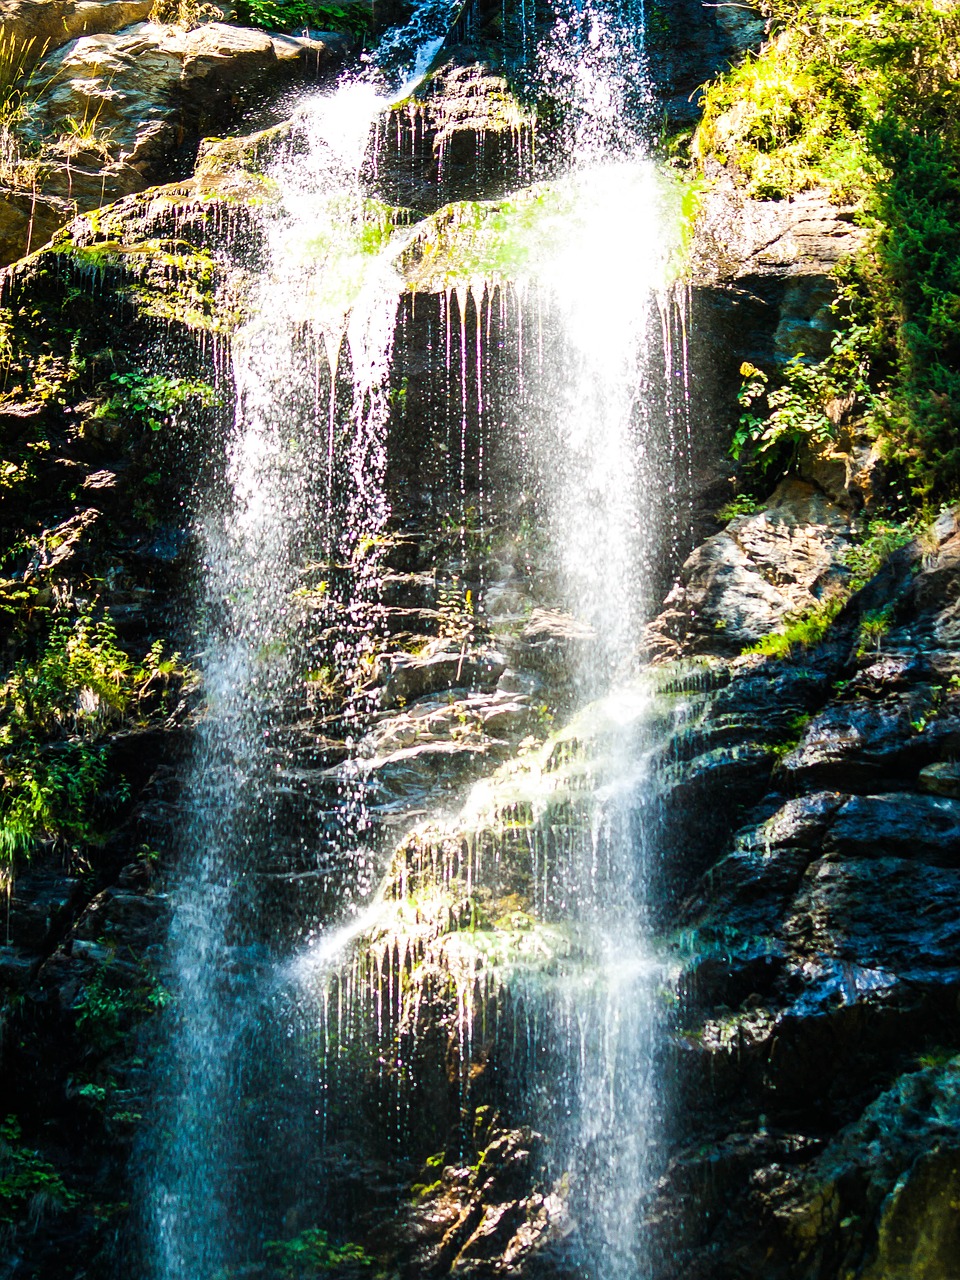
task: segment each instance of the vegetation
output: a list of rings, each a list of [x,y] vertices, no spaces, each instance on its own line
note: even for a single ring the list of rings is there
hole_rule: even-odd
[[[190,31],[205,21],[221,19],[223,14],[220,8],[213,4],[205,3],[201,0],[155,0],[151,14],[151,18],[154,22],[178,26]]]
[[[761,509],[760,505],[757,500],[749,495],[744,494],[733,498],[717,511],[716,516],[718,521],[725,524],[735,519],[754,514]]]
[[[960,22],[960,10],[939,0],[910,4],[895,0],[770,0],[775,32],[762,50],[704,92],[704,118],[695,140],[693,153],[705,168],[718,161],[750,195],[773,199],[812,187],[824,187],[834,199],[853,201],[870,234],[864,251],[838,273],[837,336],[833,351],[818,365],[794,361],[775,390],[748,389],[750,413],[734,446],[765,467],[784,464],[784,452],[804,438],[835,434],[826,408],[839,402],[863,416],[902,486],[892,485],[890,499],[903,503],[960,492]]]
[[[788,657],[798,648],[806,649],[818,644],[826,635],[829,628],[845,602],[845,593],[837,591],[790,619],[782,631],[770,633],[744,652],[778,658]]]
[[[169,993],[155,982],[146,980],[142,985],[132,988],[110,981],[108,966],[103,966],[85,984],[75,1004],[76,1025],[87,1045],[98,1054],[108,1053],[123,1045],[131,1024],[164,1007],[169,1000]]]
[[[47,1211],[71,1209],[78,1201],[78,1194],[68,1189],[54,1167],[36,1151],[23,1142],[20,1124],[15,1116],[8,1116],[0,1124],[0,1228],[16,1227],[27,1221],[36,1226]]]
[[[884,519],[876,519],[868,523],[859,541],[847,550],[844,558],[849,577],[809,608],[789,618],[783,630],[768,634],[744,652],[779,658],[788,657],[799,649],[811,648],[825,638],[832,623],[850,598],[870,581],[895,551],[925,536],[926,519],[921,515],[901,524]],[[865,612],[859,624],[857,642],[858,656],[864,656],[873,647],[879,652],[882,640],[892,624],[892,610],[888,605],[879,609]]]
[[[374,11],[356,0],[342,5],[324,0],[239,0],[235,7],[238,20],[246,24],[261,27],[269,30],[288,31],[299,29],[338,31],[362,39],[371,31]]]
[[[328,1271],[346,1266],[365,1269],[373,1265],[373,1261],[360,1245],[349,1243],[337,1245],[329,1241],[328,1233],[320,1229],[310,1228],[288,1241],[273,1241],[266,1244],[266,1252],[279,1275],[285,1280],[309,1280]]]
[[[161,641],[154,644],[141,662],[134,661],[119,645],[112,621],[91,607],[74,616],[57,618],[35,658],[20,658],[0,691],[4,722],[0,732],[0,875],[7,876],[15,856],[28,853],[41,839],[61,840],[69,845],[99,842],[128,795],[124,780],[110,777],[107,732],[162,688],[177,668],[178,655],[164,660]]]
[[[115,388],[100,412],[106,417],[137,418],[153,431],[158,431],[182,411],[198,406],[209,408],[217,403],[217,397],[213,387],[206,383],[162,374],[152,374],[139,370],[110,374],[110,384]]]

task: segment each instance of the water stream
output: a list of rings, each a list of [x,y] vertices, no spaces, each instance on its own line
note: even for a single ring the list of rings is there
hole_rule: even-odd
[[[165,1059],[167,1108],[147,1198],[153,1274],[160,1280],[226,1276],[260,1251],[265,1236],[298,1227],[280,1208],[299,1199],[316,1147],[333,1141],[360,1103],[359,1074],[379,1100],[380,1126],[401,1147],[419,1127],[420,1002],[430,994],[413,980],[418,966],[447,970],[455,993],[461,1104],[468,1104],[473,1056],[481,1039],[512,1048],[514,1107],[552,1135],[554,1171],[573,1187],[583,1266],[601,1280],[631,1280],[649,1269],[637,1223],[644,1190],[655,1173],[662,1098],[654,1068],[663,989],[669,978],[652,938],[651,870],[657,851],[654,713],[635,658],[639,629],[657,591],[659,559],[684,520],[681,499],[687,449],[683,295],[670,285],[678,246],[679,196],[647,154],[652,98],[643,52],[643,11],[596,2],[562,9],[538,46],[534,13],[521,12],[519,81],[553,103],[559,122],[517,202],[471,214],[475,241],[454,237],[443,280],[417,286],[435,303],[427,348],[405,349],[418,332],[409,266],[421,225],[379,200],[370,178],[370,138],[384,146],[383,118],[431,63],[456,12],[433,3],[385,39],[371,67],[297,108],[290,144],[270,170],[281,199],[263,218],[263,266],[249,321],[231,343],[236,416],[223,444],[223,486],[208,495],[197,534],[203,562],[196,593],[207,707],[196,737],[170,946],[178,1009]],[[450,521],[480,533],[509,486],[532,493],[553,568],[555,604],[577,636],[570,702],[588,708],[557,750],[549,743],[515,775],[509,804],[500,781],[475,791],[454,827],[464,854],[400,891],[396,861],[377,893],[397,830],[383,836],[362,756],[376,701],[366,680],[382,640],[381,577],[392,512],[387,477],[390,433],[406,411],[406,367],[427,367],[432,391],[423,439],[443,441],[443,496]],[[501,931],[502,955],[484,954],[425,923],[428,890],[439,910],[479,892],[506,902],[499,876],[508,859],[503,822],[510,805],[526,807],[521,931],[541,930],[551,980],[509,953],[518,938]],[[353,760],[333,770],[305,757],[292,728],[307,715],[311,694],[337,679],[349,689],[339,725]]]

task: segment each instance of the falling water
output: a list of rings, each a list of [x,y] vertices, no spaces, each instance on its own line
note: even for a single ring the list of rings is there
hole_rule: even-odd
[[[283,811],[292,765],[282,734],[309,680],[311,606],[339,621],[336,662],[348,674],[362,661],[371,640],[369,606],[376,563],[360,544],[382,528],[386,382],[400,282],[383,259],[362,252],[370,209],[357,181],[371,121],[383,103],[373,85],[360,83],[307,103],[296,118],[290,149],[273,167],[283,205],[264,222],[263,268],[249,323],[231,341],[237,412],[226,442],[223,489],[209,494],[198,533],[203,561],[199,600],[207,710],[200,722],[186,802],[185,854],[170,937],[179,1018],[170,1051],[169,1114],[151,1197],[156,1272],[166,1280],[198,1280],[242,1259],[257,1235],[239,1169],[248,1161],[244,1096],[252,1086],[249,1035],[271,967],[270,925],[263,899],[264,885],[280,868],[322,867],[322,832],[301,831],[292,841]],[[347,893],[364,891],[366,862],[363,788],[357,785],[335,796]],[[254,1202],[265,1171],[252,1172]]]
[[[231,346],[237,410],[225,443],[223,485],[208,496],[198,534],[202,557],[198,607],[207,708],[197,732],[170,949],[178,1000],[156,1174],[148,1196],[157,1280],[210,1278],[254,1255],[266,1224],[253,1208],[271,1181],[290,1179],[288,1149],[258,1150],[248,1104],[265,1086],[252,1059],[271,1039],[259,1022],[278,988],[317,992],[318,1005],[289,1024],[322,1058],[317,1140],[323,1140],[330,1090],[347,1090],[357,1043],[377,1062],[381,1088],[396,1091],[396,1140],[403,1142],[412,1104],[400,1097],[417,1052],[403,1049],[401,1027],[411,1034],[403,976],[421,961],[454,974],[463,1091],[485,992],[504,1005],[511,977],[490,960],[479,988],[477,959],[403,913],[404,892],[369,901],[378,863],[362,769],[326,772],[293,829],[286,808],[296,772],[283,731],[301,711],[310,671],[326,659],[310,636],[324,620],[338,671],[355,674],[372,651],[379,560],[369,553],[390,520],[385,481],[397,321],[404,309],[404,254],[417,230],[373,198],[361,175],[372,127],[392,98],[372,72],[301,105],[289,147],[272,168],[280,206],[263,217],[262,274],[248,322]],[[450,493],[462,528],[475,489],[482,527],[498,447],[536,491],[558,578],[559,602],[581,639],[575,702],[599,699],[605,726],[603,765],[590,764],[583,793],[564,809],[536,802],[529,852],[534,904],[549,942],[562,922],[567,956],[548,985],[513,992],[555,1068],[549,1099],[533,1077],[522,1107],[554,1135],[556,1170],[571,1175],[586,1268],[602,1280],[634,1280],[649,1269],[636,1227],[643,1194],[656,1170],[659,1098],[654,1077],[663,970],[652,941],[650,869],[657,850],[656,789],[648,696],[636,680],[637,632],[653,597],[683,439],[683,364],[674,348],[676,300],[668,285],[679,213],[677,197],[646,152],[652,96],[644,63],[642,9],[598,3],[565,7],[534,54],[532,17],[521,24],[529,87],[561,105],[561,124],[542,153],[539,177],[560,194],[550,232],[512,275],[447,281],[435,360],[446,368],[435,427],[444,433]],[[434,55],[455,10],[432,2],[380,47],[381,66],[419,75]],[[292,871],[322,875],[324,905],[298,927],[274,929],[264,905],[265,884]],[[476,856],[435,876],[444,911],[444,887],[464,881],[468,895],[488,874]],[[369,709],[359,692],[344,711],[344,740],[356,749]],[[304,950],[302,935],[331,918],[337,925]]]

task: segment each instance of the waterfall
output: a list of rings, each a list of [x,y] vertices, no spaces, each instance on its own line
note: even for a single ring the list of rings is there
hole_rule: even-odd
[[[407,980],[416,963],[453,975],[461,1105],[467,1105],[476,1028],[508,1007],[526,1029],[527,1055],[516,1054],[516,1107],[553,1136],[553,1173],[568,1176],[581,1230],[581,1263],[601,1280],[631,1280],[649,1269],[636,1225],[643,1195],[655,1173],[660,1097],[655,1066],[666,970],[655,948],[651,874],[657,839],[654,713],[635,658],[639,629],[657,591],[657,562],[683,516],[677,496],[686,448],[682,305],[672,287],[680,198],[647,151],[653,98],[644,62],[642,9],[596,1],[562,8],[538,49],[534,14],[521,13],[518,80],[559,107],[559,126],[542,145],[527,194],[475,213],[477,244],[494,227],[496,270],[479,250],[439,286],[425,287],[422,218],[383,203],[369,171],[371,138],[386,146],[379,122],[431,63],[456,12],[432,2],[387,38],[364,71],[297,107],[288,144],[270,168],[279,201],[261,218],[260,275],[247,322],[231,343],[235,417],[222,445],[222,481],[200,503],[197,615],[206,698],[194,745],[169,950],[177,1013],[165,1055],[164,1110],[147,1198],[153,1274],[160,1280],[229,1276],[283,1227],[283,1205],[296,1199],[314,1148],[356,1123],[361,1062],[390,1140],[402,1145],[417,1124],[420,996]],[[510,487],[530,492],[556,574],[555,610],[579,638],[570,705],[588,708],[559,745],[530,758],[511,804],[528,807],[529,912],[547,944],[566,948],[547,981],[530,981],[510,959],[453,952],[450,934],[405,911],[396,860],[378,894],[386,854],[363,757],[377,699],[364,675],[376,664],[382,550],[391,521],[389,442],[410,409],[405,370],[429,380],[431,397],[417,401],[425,440],[442,442],[442,485],[468,561],[467,534]],[[433,870],[438,912],[497,880],[505,803],[495,785],[474,842]],[[290,729],[335,680],[347,689],[337,723],[350,757],[342,766],[299,756]],[[419,287],[437,302],[425,320]],[[474,607],[457,578],[458,608]]]

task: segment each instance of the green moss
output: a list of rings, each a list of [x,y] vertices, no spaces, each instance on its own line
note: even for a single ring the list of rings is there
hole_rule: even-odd
[[[304,307],[315,318],[339,328],[374,271],[396,232],[409,222],[410,212],[372,199],[357,201],[335,195],[328,200],[324,209],[318,212],[317,228],[300,249],[304,257],[315,261],[318,270],[313,274],[309,295],[304,300]]]
[[[588,207],[593,195],[589,179],[575,177],[564,181],[537,183],[505,198],[487,201],[463,201],[450,204],[421,222],[397,261],[411,291],[434,291],[526,281],[554,270],[563,253],[583,233]],[[658,194],[676,220],[677,238],[672,257],[663,267],[665,285],[681,274],[700,192],[695,185],[683,186],[663,174]],[[633,226],[624,224],[624,234],[633,233]]]

